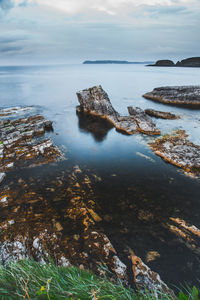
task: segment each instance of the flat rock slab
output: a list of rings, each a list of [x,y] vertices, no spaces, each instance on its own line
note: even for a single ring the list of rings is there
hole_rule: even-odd
[[[52,130],[52,122],[44,119],[44,117],[40,115],[30,116],[30,117],[11,120],[8,119],[0,120],[0,172],[4,172],[12,169],[17,166],[25,167],[30,166],[37,164],[42,164],[50,162],[55,161],[57,157],[62,156],[59,150],[53,143],[50,139],[41,140],[41,136],[43,136],[46,131]]]
[[[149,116],[145,114],[145,112],[138,108],[135,109],[135,114],[127,116],[122,116],[114,109],[106,92],[102,88],[101,86],[95,86],[95,87],[83,90],[77,93],[78,99],[81,105],[77,107],[77,112],[82,112],[91,114],[106,119],[113,124],[116,129],[127,134],[133,134],[137,132],[141,132],[147,134],[160,134],[160,130],[156,129],[155,125]]]
[[[175,86],[173,87],[160,87],[156,88],[151,92],[147,93],[143,95],[144,98],[159,102],[166,104],[192,106],[198,108],[200,107],[200,86]]]
[[[180,119],[181,117],[177,115],[173,114],[169,112],[158,111],[153,109],[147,109],[146,108],[145,113],[148,115],[152,117],[164,119],[168,119],[172,120],[176,119]]]
[[[153,143],[150,144],[151,149],[155,152],[155,154],[161,157],[166,161],[183,169],[187,172],[190,172],[196,174],[200,174],[200,146],[194,144],[188,140],[185,131],[180,130],[175,133],[175,135],[167,135],[162,137],[158,139]]]
[[[30,113],[34,111],[34,107],[32,106],[24,107],[20,107],[16,106],[18,107],[4,108],[6,109],[0,109],[0,117],[4,117],[9,116],[11,115],[16,116],[21,114]]]

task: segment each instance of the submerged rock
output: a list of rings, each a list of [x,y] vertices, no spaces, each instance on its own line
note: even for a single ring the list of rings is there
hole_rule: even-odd
[[[198,107],[199,109],[200,103],[200,86],[174,86],[170,87],[160,87],[156,88],[151,92],[147,93],[143,95],[144,98],[159,102],[166,104],[179,105],[185,105],[189,106],[190,105],[194,107]]]
[[[140,132],[148,134],[160,134],[160,130],[157,130],[150,117],[145,114],[141,109],[135,108],[137,109],[131,108],[136,111],[133,115],[127,116],[122,116],[114,109],[106,92],[102,88],[101,86],[95,86],[95,87],[83,90],[77,93],[78,99],[81,105],[77,107],[77,112],[80,113],[82,112],[94,115],[108,120],[118,130],[128,134],[133,134],[137,132]]]
[[[150,144],[151,149],[155,152],[155,154],[162,158],[166,161],[183,169],[187,172],[195,173],[196,174],[200,174],[200,146],[194,144],[188,140],[185,131],[180,131],[175,132],[175,135],[167,135],[162,137],[158,139],[154,142]]]
[[[152,117],[164,119],[169,119],[173,120],[176,119],[180,119],[181,117],[176,115],[169,112],[158,111],[153,109],[147,109],[146,108],[145,113]]]
[[[0,109],[0,117],[3,117],[11,115],[15,116],[18,115],[32,112],[33,110],[34,112],[34,107],[32,106],[24,107],[20,107],[16,106],[18,107],[4,108],[6,109]]]

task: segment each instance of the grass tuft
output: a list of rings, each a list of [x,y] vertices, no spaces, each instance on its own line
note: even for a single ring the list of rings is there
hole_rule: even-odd
[[[85,270],[81,270],[75,267],[58,267],[53,262],[43,265],[32,260],[25,260],[17,262],[10,262],[5,266],[0,265],[0,299],[4,300],[5,299],[13,300],[18,299],[25,299],[30,300],[39,299],[58,300],[62,299],[75,300],[129,300],[152,300],[156,299],[154,295],[148,292],[136,294],[132,289],[126,288],[119,282],[118,284],[114,284],[106,278],[100,278],[92,273]],[[180,292],[178,299],[183,300],[189,299],[194,300],[199,299],[200,292],[194,287],[193,290],[186,293]],[[168,296],[164,295],[159,295],[157,299],[163,300],[172,299]]]

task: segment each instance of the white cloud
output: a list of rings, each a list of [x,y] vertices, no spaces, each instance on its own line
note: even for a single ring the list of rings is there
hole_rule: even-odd
[[[99,0],[14,0],[17,5],[24,3],[29,4],[37,4],[40,6],[45,6],[51,8],[56,9],[68,14],[75,14],[83,12],[91,11],[92,10],[97,11],[101,11],[106,13],[112,15],[125,11],[143,6],[177,6],[181,5],[190,6],[198,3],[198,0],[103,0],[105,1]]]

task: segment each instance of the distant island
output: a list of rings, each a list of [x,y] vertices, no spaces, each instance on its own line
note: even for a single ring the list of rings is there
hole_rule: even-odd
[[[151,61],[137,62],[131,62],[127,61],[115,60],[97,60],[93,61],[87,60],[82,63],[84,64],[151,64],[155,63]]]
[[[179,61],[175,64],[172,60],[164,59],[166,60],[159,60],[154,64],[148,64],[148,66],[165,67],[200,67],[200,57],[193,57],[189,58]]]

